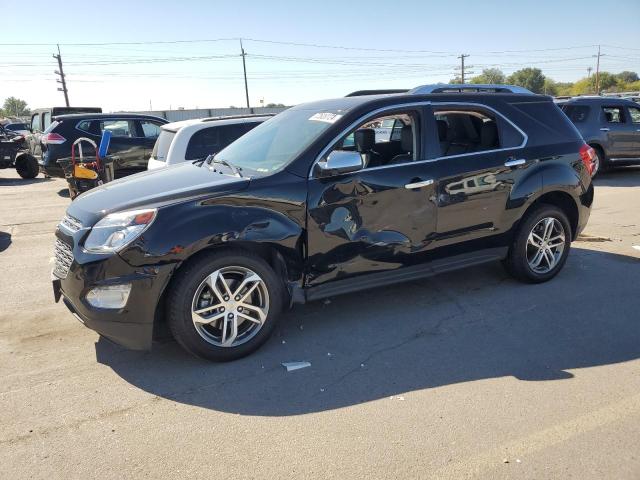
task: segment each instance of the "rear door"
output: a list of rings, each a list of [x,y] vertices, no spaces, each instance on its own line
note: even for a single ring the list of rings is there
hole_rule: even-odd
[[[525,136],[518,128],[492,109],[475,104],[471,105],[434,103],[433,110],[439,133],[441,156],[435,161],[437,217],[437,235],[436,246],[442,247],[501,233],[503,229],[508,227],[501,224],[511,188],[528,167],[529,160],[523,150]]]
[[[633,158],[635,153],[635,139],[636,129],[627,117],[624,106],[620,105],[601,106],[601,131],[606,132],[606,136],[609,144],[608,155],[610,161],[615,161],[617,159],[624,159]]]
[[[633,135],[634,136],[633,147],[634,150],[633,155],[634,158],[640,158],[640,107],[636,107],[628,106],[627,109],[628,113],[628,117],[634,130]]]

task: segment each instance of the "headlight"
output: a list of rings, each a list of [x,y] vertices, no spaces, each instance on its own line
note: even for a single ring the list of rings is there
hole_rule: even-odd
[[[141,209],[110,214],[105,217],[96,224],[92,229],[84,244],[85,250],[95,253],[110,253],[118,251],[130,243],[138,237],[149,227],[156,217],[157,209]]]

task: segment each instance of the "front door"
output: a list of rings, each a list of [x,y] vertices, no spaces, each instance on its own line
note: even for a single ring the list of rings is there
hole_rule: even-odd
[[[423,161],[424,143],[420,132],[424,131],[422,110],[394,111],[365,121],[354,130],[346,133],[333,150],[355,150],[361,153],[365,167],[359,171],[322,178],[315,173],[309,181],[308,196],[308,253],[307,286],[314,286],[330,281],[378,271],[391,270],[422,261],[422,256],[429,249],[436,228],[436,215],[432,163]],[[376,128],[389,118],[403,121],[403,138],[394,143],[389,137],[376,139]]]
[[[625,114],[625,110],[623,106],[604,106],[601,110],[601,131],[605,131],[609,146],[608,153],[609,160],[634,158],[635,154],[635,139],[636,129]]]

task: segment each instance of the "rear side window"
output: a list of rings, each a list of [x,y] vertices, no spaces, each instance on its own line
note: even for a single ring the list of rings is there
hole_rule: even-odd
[[[602,107],[603,116],[606,123],[624,123],[624,116],[622,107]]]
[[[175,136],[176,132],[167,130],[161,130],[157,140],[154,145],[151,156],[155,159],[159,161],[166,161],[167,155],[171,144]]]
[[[99,122],[95,120],[83,120],[77,124],[76,128],[84,132],[95,135],[100,135]]]
[[[586,122],[590,111],[590,106],[580,105],[564,105],[562,108],[563,111],[567,116],[574,124]]]
[[[193,160],[205,158],[210,154],[214,154],[221,150],[230,144],[257,125],[256,123],[248,124],[244,124],[227,125],[207,128],[200,130],[193,135],[189,141],[185,156],[185,160]]]
[[[488,109],[478,108],[462,108],[458,107],[452,108],[444,106],[435,108],[434,109],[438,137],[442,156],[449,156],[473,153],[504,148],[512,148],[520,146],[525,139],[518,130]]]
[[[628,107],[628,108],[632,123],[637,124],[635,123],[640,123],[640,108],[632,107]]]
[[[122,137],[127,138],[134,137],[134,122],[127,120],[105,120],[100,122],[100,131],[110,131],[113,137]]]

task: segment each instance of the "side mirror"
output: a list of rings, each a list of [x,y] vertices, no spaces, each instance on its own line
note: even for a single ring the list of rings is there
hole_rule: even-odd
[[[321,161],[316,164],[317,175],[320,177],[326,177],[341,174],[354,172],[362,169],[364,165],[362,157],[360,153],[356,151],[335,150],[329,154],[326,160]]]

